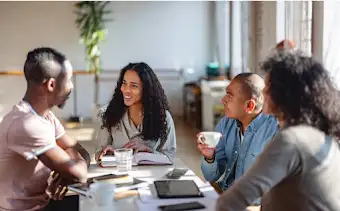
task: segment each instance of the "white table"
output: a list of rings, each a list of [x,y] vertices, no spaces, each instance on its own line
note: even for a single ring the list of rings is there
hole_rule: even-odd
[[[151,184],[153,181],[161,179],[166,179],[165,175],[174,168],[187,168],[183,162],[179,159],[174,159],[174,165],[152,166],[138,166],[132,167],[132,172],[131,170],[130,175],[134,177],[148,182]],[[113,206],[107,207],[97,207],[90,201],[80,197],[80,205],[79,210],[82,211],[107,211],[122,210],[137,211],[138,209],[136,202],[136,198],[137,200],[139,196],[135,196],[119,200],[120,201],[113,201]],[[190,170],[184,176],[179,179],[184,180],[194,180],[198,187],[205,187],[205,190],[210,192],[210,194],[216,194],[217,199],[217,194],[213,188],[209,183],[205,183]],[[88,177],[93,177],[102,175],[110,173],[117,173],[116,167],[110,168],[102,168],[95,165],[91,165],[89,169],[89,173]]]

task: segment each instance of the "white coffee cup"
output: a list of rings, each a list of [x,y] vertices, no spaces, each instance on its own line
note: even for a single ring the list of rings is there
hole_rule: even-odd
[[[209,145],[208,146],[209,148],[213,148],[216,147],[216,146],[220,140],[222,136],[222,134],[218,132],[201,132],[200,134],[199,132],[198,140],[203,144]]]
[[[107,206],[112,204],[114,198],[116,186],[117,185],[103,182],[94,182],[96,183],[91,184],[89,190],[89,197],[99,206]]]

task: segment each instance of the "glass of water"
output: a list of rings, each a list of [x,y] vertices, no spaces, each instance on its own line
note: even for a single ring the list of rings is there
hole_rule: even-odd
[[[127,173],[131,171],[132,165],[132,158],[133,153],[132,149],[117,149],[115,150],[115,154],[117,165],[118,174],[119,173]]]

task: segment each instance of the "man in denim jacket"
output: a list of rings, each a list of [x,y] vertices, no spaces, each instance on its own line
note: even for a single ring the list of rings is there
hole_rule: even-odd
[[[263,98],[262,91],[265,85],[264,81],[259,75],[252,73],[243,73],[236,76],[231,82],[226,89],[226,94],[221,100],[224,106],[225,116],[220,121],[216,127],[216,131],[223,135],[216,148],[210,148],[206,145],[202,144],[197,139],[197,145],[203,156],[201,168],[205,179],[212,183],[215,183],[222,192],[227,189],[233,184],[235,180],[242,176],[254,162],[256,158],[261,152],[265,146],[274,136],[278,128],[278,121],[273,117],[262,113]]]

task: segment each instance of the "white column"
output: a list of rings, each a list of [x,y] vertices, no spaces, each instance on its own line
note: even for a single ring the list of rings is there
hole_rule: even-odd
[[[256,55],[257,50],[256,47],[256,30],[255,32],[257,22],[256,19],[256,13],[255,6],[256,2],[252,1],[249,1],[249,21],[248,19],[249,27],[249,49],[248,62],[248,66],[251,72],[256,72],[256,67],[257,65],[256,60],[257,62]]]
[[[302,6],[303,2],[301,1],[290,1],[290,2],[292,6],[293,13],[292,20],[293,35],[292,40],[294,40],[295,43],[297,48],[301,48],[302,46],[302,19],[303,21]],[[304,48],[303,50],[305,50]]]
[[[278,43],[286,38],[285,30],[286,22],[285,16],[286,17],[285,13],[286,9],[286,5],[285,1],[277,1],[276,4],[276,43]]]
[[[323,61],[323,55],[324,41],[323,37],[324,31],[324,2],[322,1],[313,1],[312,6],[312,53],[315,58],[320,61]]]
[[[243,72],[247,72],[250,71],[249,60],[251,50],[250,48],[251,44],[250,33],[250,23],[251,25],[250,18],[250,2],[248,1],[241,1],[241,29],[242,49],[242,70]]]
[[[323,1],[323,19],[324,17],[323,24],[323,49],[322,60],[326,68],[329,72],[335,83],[340,87],[340,62],[339,58],[340,52],[340,30],[339,26],[340,20],[340,2],[336,1]]]
[[[242,41],[241,18],[241,2],[239,1],[232,1],[231,4],[231,56],[231,78],[232,78],[243,71],[242,68]]]
[[[230,9],[229,2],[223,1],[218,1],[213,3],[215,3],[215,40],[216,38],[215,47],[215,53],[214,57],[215,59],[219,64],[221,68],[220,67],[221,74],[225,75],[225,66],[230,64],[230,18],[229,13],[230,15]]]

